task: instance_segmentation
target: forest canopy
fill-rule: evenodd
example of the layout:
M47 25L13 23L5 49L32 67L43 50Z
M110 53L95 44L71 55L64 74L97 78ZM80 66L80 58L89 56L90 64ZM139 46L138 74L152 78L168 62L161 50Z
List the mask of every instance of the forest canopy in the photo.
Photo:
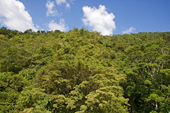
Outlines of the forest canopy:
M16 30L10 30L4 27L0 28L0 113L71 113L127 113L170 113L170 36L170 32L146 32L108 36L104 36L97 32L89 32L88 30L75 28L67 32L62 32L58 30L52 31L39 31L35 32L30 29L24 32L20 32Z

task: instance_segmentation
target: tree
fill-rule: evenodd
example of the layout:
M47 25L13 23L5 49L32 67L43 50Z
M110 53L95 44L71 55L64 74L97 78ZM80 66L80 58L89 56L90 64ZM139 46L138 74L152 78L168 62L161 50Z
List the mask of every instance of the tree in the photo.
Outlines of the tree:
M148 112L152 110L159 111L159 113L163 109L169 109L162 106L161 106L164 102L164 105L166 101L169 96L169 94L165 94L163 90L166 90L169 84L169 82L168 82L170 78L167 76L163 70L169 70L169 68L168 64L170 57L169 52L170 54L170 49L169 47L165 45L165 41L163 39L159 39L159 40L148 43L143 45L131 47L126 53L122 60L125 61L124 64L125 65L124 70L125 72L128 76L128 81L126 84L126 91L129 98L132 106L131 111L133 112L136 108L136 110L140 108ZM135 108L135 103L139 104ZM162 87L165 86L165 89Z

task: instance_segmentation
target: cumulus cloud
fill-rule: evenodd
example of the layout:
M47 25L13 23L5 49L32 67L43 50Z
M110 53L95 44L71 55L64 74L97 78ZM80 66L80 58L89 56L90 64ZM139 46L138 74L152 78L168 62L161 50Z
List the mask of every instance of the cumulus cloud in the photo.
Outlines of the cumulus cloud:
M106 7L104 5L100 5L98 9L95 7L92 8L87 6L84 6L82 9L84 13L84 18L82 20L85 25L92 27L92 30L96 31L101 32L102 35L108 35L113 34L113 30L117 29L116 28L115 23L113 20L115 17L116 16L112 14L114 13L110 13L110 14L106 11Z
M57 16L57 10L53 10L53 9L55 6L54 1L52 2L49 0L47 0L46 7L47 9L46 16Z
M122 33L127 34L128 34L135 31L136 29L133 27L129 27L131 28L124 30L126 31L122 31Z
M11 29L19 30L20 31L24 31L28 29L32 29L33 31L37 31L37 30L36 26L35 28L32 20L32 18L29 13L25 10L25 7L22 2L21 2L17 0L0 0L0 17L1 21L0 21L2 25L4 25Z
M56 0L56 3L57 5L66 4L66 7L69 8L70 6L70 4L65 0Z
M58 23L57 24L54 20L50 21L49 25L48 23L49 30L55 30L66 31L68 28L66 24L65 23L64 19L60 19L60 22Z

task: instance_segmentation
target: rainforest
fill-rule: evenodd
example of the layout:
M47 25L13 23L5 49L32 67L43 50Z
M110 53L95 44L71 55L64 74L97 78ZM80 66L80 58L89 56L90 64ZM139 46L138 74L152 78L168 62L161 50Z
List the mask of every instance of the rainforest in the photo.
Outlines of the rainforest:
M170 32L145 32L108 36L103 36L98 32L75 28L67 32L62 32L58 30L52 31L39 31L35 32L29 29L24 32L20 32L16 30L10 30L3 26L0 30L0 113L169 113L170 111Z

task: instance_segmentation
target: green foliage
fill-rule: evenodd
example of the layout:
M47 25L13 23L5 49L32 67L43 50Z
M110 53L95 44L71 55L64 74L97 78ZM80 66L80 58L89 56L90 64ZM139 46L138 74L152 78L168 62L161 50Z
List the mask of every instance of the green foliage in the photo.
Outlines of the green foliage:
M164 39L160 38L160 39L152 41L149 42L145 44L137 45L133 46L127 50L121 60L124 61L121 65L126 68L122 69L127 75L128 76L127 80L128 82L124 84L126 89L127 94L127 97L129 97L131 105L131 112L137 111L138 112L143 112L139 110L139 108L145 110L143 111L152 112L156 111L159 112L167 112L168 109L167 109L166 105L169 105L170 103L166 103L166 100L169 96L169 94L165 93L163 86L168 87L169 83L169 76L168 72L169 68L169 61L170 61L169 57L170 53L169 44ZM135 103L139 103L139 105L135 107Z
M23 33L15 30L13 31L3 27L0 30L0 108L0 112L5 113L56 113L124 113L129 112L136 113L151 112L155 113L157 112L164 113L169 112L170 108L170 75L170 32L144 33L140 33L110 36L103 36L96 32L89 32L83 28L81 29L76 28L65 33L58 30L52 31L41 31L33 32L31 29L27 30Z

